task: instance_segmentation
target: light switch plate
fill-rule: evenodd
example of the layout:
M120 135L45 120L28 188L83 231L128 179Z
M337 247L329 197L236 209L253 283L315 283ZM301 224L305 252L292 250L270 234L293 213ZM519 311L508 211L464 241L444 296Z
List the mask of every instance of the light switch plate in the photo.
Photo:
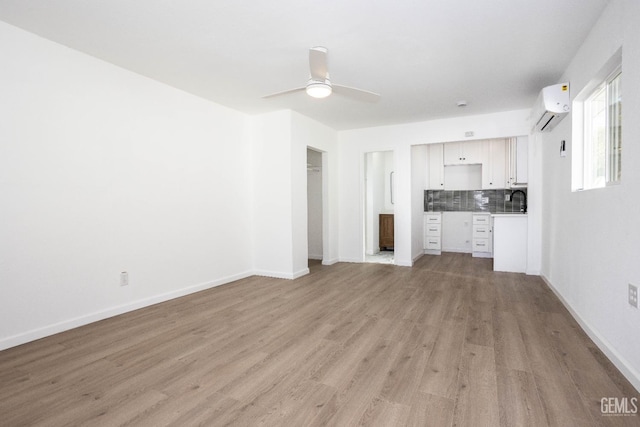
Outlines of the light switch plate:
M628 288L628 300L630 305L635 308L638 308L638 291L637 286L635 286L629 283Z

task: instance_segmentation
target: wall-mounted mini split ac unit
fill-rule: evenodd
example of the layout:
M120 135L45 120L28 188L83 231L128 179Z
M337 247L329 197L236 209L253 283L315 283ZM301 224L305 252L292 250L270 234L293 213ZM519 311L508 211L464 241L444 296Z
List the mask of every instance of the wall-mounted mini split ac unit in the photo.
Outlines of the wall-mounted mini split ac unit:
M561 83L543 88L539 95L533 110L533 114L534 130L542 132L552 130L570 111L570 100L569 83Z

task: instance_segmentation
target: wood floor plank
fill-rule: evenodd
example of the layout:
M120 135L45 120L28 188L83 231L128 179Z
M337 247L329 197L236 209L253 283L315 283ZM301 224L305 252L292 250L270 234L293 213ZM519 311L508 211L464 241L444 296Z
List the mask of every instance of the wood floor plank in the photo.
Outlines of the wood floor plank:
M491 303L480 301L473 301L475 302L469 306L468 320L466 324L465 339L467 343L492 347L494 346L493 304Z
M528 426L534 427L543 426L547 423L547 419L539 397L535 379L532 373L497 366L498 399L500 411L500 425L504 427L519 426L525 427Z
M517 316L513 312L494 311L493 321L496 363L500 366L517 370L531 372L530 362L527 355L527 351L524 342L522 338Z
M453 422L453 418L455 401L439 396L419 392L414 395L408 420L407 426L417 427L424 426L432 426L447 427L451 426Z
M392 403L399 403L407 406L411 404L414 396L421 384L421 379L434 343L432 334L428 327L424 328L414 327L402 346L399 350L398 354L392 365L382 386L380 396L386 401Z
M384 426L401 426L406 425L410 412L410 408L409 406L387 401L381 398L376 397L371 402L369 406L365 411L357 424L361 426L371 426L375 425Z
M135 311L0 352L0 425L75 425L214 425L313 426L317 425L452 426L527 426L640 426L639 416L607 417L600 413L601 397L633 398L639 394L580 328L553 293L539 277L493 272L490 259L473 258L467 254L446 254L420 257L411 269L389 265L337 263L329 267L310 261L310 274L295 280L252 277Z
M454 426L496 426L500 424L499 406L494 351L490 348L473 344L465 344L464 349L458 384L458 394L454 411Z
M458 394L458 376L460 368L465 334L466 321L460 320L453 321L443 321L439 329L439 333L437 337L425 368L419 389L422 392L453 399Z

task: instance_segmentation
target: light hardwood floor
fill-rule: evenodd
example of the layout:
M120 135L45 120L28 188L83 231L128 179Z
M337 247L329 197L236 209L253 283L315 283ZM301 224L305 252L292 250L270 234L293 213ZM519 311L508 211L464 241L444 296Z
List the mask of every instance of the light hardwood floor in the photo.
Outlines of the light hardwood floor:
M311 265L311 274L293 281L255 277L163 303L0 352L0 426L125 425L161 426L222 425L313 426L317 425L434 426L553 426L640 425L640 416L607 417L600 414L601 397L635 397L639 395L587 337L539 277L491 272L491 261L458 254L422 257L413 268L368 264Z

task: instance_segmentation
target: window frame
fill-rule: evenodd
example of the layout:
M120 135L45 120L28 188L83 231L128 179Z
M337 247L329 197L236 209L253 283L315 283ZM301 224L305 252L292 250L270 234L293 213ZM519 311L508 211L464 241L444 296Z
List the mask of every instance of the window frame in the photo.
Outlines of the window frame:
M610 156L613 145L611 140L610 93L612 83L618 78L618 88L622 87L622 61L621 48L607 62L595 76L574 99L572 107L572 152L572 171L571 190L575 192L599 189L619 185L622 181L621 172L617 180L613 175L612 166L614 159ZM589 172L594 170L589 163L589 148L592 148L587 140L589 136L588 124L591 123L586 116L590 113L591 101L597 93L604 90L604 104L603 111L605 115L604 134L604 149L603 160L604 174L602 178L604 183L600 182L599 185L595 185L594 175ZM622 146L622 117L620 113L620 130L617 134L620 149ZM618 171L622 171L622 156L621 151L617 163ZM621 100L619 106L621 112Z

